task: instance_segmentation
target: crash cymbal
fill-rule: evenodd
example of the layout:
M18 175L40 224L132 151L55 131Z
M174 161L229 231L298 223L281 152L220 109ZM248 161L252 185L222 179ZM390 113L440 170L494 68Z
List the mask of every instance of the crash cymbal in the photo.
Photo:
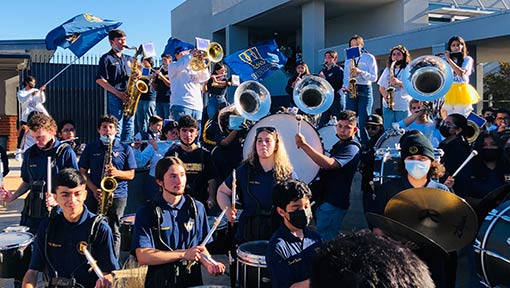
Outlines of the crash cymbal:
M379 228L388 236L392 238L397 241L404 242L410 241L417 245L419 248L428 250L432 249L446 253L448 252L441 247L438 243L419 232L405 225L385 216L373 213L366 213L366 217L368 222L375 227Z
M478 229L478 225L477 216L472 207L463 199L450 192L444 190L432 188L413 188L401 192L395 195L388 203L385 208L385 216L397 221L430 238L448 252L454 251L464 247L469 244L475 239Z

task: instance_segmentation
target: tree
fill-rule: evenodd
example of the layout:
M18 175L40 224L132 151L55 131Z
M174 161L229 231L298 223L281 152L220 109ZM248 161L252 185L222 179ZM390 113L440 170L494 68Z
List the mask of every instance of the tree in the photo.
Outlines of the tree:
M486 99L492 96L492 100L494 104L497 108L503 108L510 109L510 64L507 62L499 62L500 70L497 72L488 74L484 76L484 95L486 95Z

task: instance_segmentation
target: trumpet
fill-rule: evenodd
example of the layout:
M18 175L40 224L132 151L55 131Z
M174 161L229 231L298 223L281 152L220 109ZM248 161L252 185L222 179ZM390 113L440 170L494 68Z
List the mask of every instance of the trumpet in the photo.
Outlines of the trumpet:
M207 69L208 65L205 61L212 62L220 62L223 58L224 54L222 46L216 42L211 42L207 48L206 51L198 50L199 54L191 58L189 65L193 71L201 71Z
M350 59L350 73L349 86L348 88L350 96L351 99L355 99L357 96L357 89L356 85L357 81L355 77L352 72L355 67L354 58L352 59Z

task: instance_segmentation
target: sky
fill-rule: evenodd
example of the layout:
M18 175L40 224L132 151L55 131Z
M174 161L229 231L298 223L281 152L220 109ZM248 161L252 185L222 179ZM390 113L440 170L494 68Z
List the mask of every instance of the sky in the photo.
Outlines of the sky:
M161 54L168 40L171 36L171 10L183 3L186 0L144 0L140 1L128 0L121 1L103 0L23 0L19 1L2 1L2 17L0 17L0 40L39 39L45 39L47 33L61 24L79 14L88 13L101 18L119 21L123 23L120 27L127 35L127 45L132 46L138 46L145 42L153 42L158 56ZM84 55L102 55L111 48L106 37ZM57 53L69 53L71 52L58 48Z

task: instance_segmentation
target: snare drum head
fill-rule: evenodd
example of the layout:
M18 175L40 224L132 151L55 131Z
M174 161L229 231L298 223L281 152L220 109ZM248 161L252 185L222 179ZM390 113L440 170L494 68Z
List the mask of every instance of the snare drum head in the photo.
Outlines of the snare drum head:
M136 216L135 214L128 214L120 219L120 223L123 225L130 225L128 226L134 225Z
M339 139L336 135L336 127L333 125L328 125L330 126L325 126L319 129L318 131L323 144L324 150L326 152L324 152L326 156L330 156L330 152L332 148L339 140Z
M307 156L301 149L297 149L295 142L295 136L298 131L296 116L291 114L273 114L265 117L256 123L249 131L244 142L243 153L243 159L247 159L253 145L257 128L266 126L275 127L282 140L290 161L299 179L305 183L309 183L314 179L318 172L320 167ZM322 143L321 143L317 132L311 124L305 120L301 120L301 132L304 136L308 144L321 153L323 153Z
M390 129L385 131L381 137L380 137L375 145L376 148L399 148L399 143L400 139L403 134L403 132L398 130L392 129Z
M26 232L2 232L4 233L0 233L0 250L4 250L9 249L21 247L25 246L33 242L34 237L33 234Z
M6 232L27 232L31 229L30 228L26 226L16 225L12 225L14 226L9 226L3 229L5 233Z
M266 265L265 256L267 248L269 241L263 240L247 242L240 245L237 250L238 258L248 263L255 264Z

